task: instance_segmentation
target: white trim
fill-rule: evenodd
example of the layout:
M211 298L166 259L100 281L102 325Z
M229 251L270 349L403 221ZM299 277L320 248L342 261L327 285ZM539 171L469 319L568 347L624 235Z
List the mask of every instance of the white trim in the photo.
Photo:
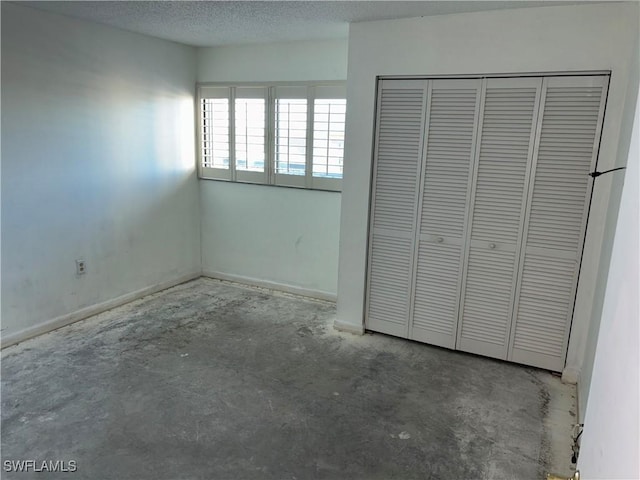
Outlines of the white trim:
M309 289L267 280L263 280L244 276L211 271L186 274L169 281L150 286L70 313L8 335L2 335L0 339L0 350L24 341L53 331L139 299L196 279L204 277L233 282L273 290L335 303L337 299L337 294L320 290ZM359 329L336 322L335 326L339 330L360 334L364 334L364 328Z
M315 84L316 89L314 95L314 99L346 99L346 83L337 83L332 85Z
M311 178L311 189L316 190L321 190L341 192L342 186L342 178L333 178L313 176Z
M302 175L282 174L274 173L275 180L272 184L272 186L282 186L298 188L311 189L307 187L306 174Z
M584 71L559 71L537 72L523 72L501 73L465 74L440 74L418 75L382 75L377 78L384 80L407 80L418 79L422 80L427 79L445 79L490 78L504 78L527 77L552 77L575 76L590 76L611 75L611 70L588 70Z
M200 179L209 179L227 181L231 181L232 176L231 169L223 169L219 168L203 167L201 162L199 165L200 171Z
M279 291L293 294L332 302L336 302L338 294L320 290L306 288L278 282L269 280L261 279L239 275L216 271L203 271L202 276L215 279L228 281Z
M580 381L580 369L572 367L566 367L562 372L562 382L570 384L578 384Z
M339 330L337 331L345 332L357 335L364 335L365 329L363 325L358 326L348 323L344 323L337 319L334 322L334 329Z
M63 315L9 335L3 335L0 340L0 348L3 349L29 339L52 331L82 320L141 298L201 277L201 272L193 272L195 273L186 274L172 280L153 285L91 306L86 307L71 313Z
M304 87L308 86L337 87L342 87L346 92L346 80L311 80L309 81L278 81L256 82L197 82L196 86L201 88L204 87L281 87L297 86Z
M316 87L312 85L307 87L307 117L306 150L305 154L306 158L305 169L305 187L310 189L313 188L313 159L314 137L315 101ZM344 147L343 149L343 156L344 154Z

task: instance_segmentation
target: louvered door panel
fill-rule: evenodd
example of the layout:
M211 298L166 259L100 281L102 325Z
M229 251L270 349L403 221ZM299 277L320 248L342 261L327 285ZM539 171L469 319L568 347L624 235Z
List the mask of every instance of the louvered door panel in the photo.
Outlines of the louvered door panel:
M477 119L479 107L481 80L435 80L430 83L427 114L426 154L421 188L420 217L420 228L417 246L417 260L413 311L410 338L445 347L454 348L456 335L463 255L463 237L470 185Z
M463 328L462 337L465 342L464 345L489 344L501 347L506 343L505 334L508 330L510 319L507 313L510 309L512 292L512 281L514 273L514 252L489 250L479 247L470 249L468 265L466 272L466 286L464 304ZM490 356L499 356L497 353Z
M574 286L575 260L570 260L530 254L525 257L522 283L518 298L518 308L516 321L514 349L516 355L511 356L511 360L557 371L561 371L564 365L564 356L566 352L565 339L566 320L571 303L570 296ZM525 352L529 352L561 360L551 363L526 360L527 356Z
M517 276L519 243L521 239L524 211L526 204L529 166L531 161L541 83L541 79L531 78L487 79L482 117L481 134L475 177L475 186L470 224L470 244L465 274L458 343L458 349L497 358L507 359L512 318L514 287Z
M417 201L421 163L426 99L426 81L414 80L385 80L379 83L378 111L371 218L366 328L376 331L404 337L408 336L411 281L413 272Z
M552 77L545 80L543 112L539 140L538 153L533 166L530 208L522 255L523 265L517 298L515 321L510 360L561 372L564 366L586 220L591 181L588 174L595 166L606 95L607 77Z
M407 336L407 331L409 307L408 296L410 288L410 282L413 242L407 238L373 234L370 269L367 327L369 329L398 336Z

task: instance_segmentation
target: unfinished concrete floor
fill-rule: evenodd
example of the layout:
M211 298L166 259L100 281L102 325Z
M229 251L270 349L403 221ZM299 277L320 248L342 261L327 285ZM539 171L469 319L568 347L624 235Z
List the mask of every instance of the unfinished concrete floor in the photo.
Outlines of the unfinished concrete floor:
M574 390L546 372L441 349L382 335L358 336L336 332L332 327L336 309L332 304L201 278L4 350L2 357L2 460L76 460L77 472L64 474L3 473L2 478L181 479L542 479L549 468L568 472L569 455L558 451L568 444Z

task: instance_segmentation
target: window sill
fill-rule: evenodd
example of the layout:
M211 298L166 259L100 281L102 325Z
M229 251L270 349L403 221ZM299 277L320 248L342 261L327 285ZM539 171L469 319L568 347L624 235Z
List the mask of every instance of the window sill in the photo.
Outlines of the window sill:
M313 187L279 184L270 184L258 182L242 181L239 180L233 181L229 179L204 176L200 175L199 180L222 182L231 184L254 185L269 187L286 188L298 190L321 191L335 193L341 193L342 181L341 179L328 179L315 177L314 180L315 185ZM317 180L332 180L332 182L317 182Z

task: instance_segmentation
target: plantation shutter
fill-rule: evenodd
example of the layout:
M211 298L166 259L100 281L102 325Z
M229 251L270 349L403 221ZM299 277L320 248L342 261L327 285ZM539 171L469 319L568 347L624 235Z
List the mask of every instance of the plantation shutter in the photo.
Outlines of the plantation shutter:
M275 121L273 149L274 165L274 184L281 185L302 187L306 186L307 167L307 156L310 149L309 130L310 117L308 97L308 88L299 86L280 86L271 88L274 99L274 114Z
M267 147L268 89L260 87L235 87L233 94L233 136L235 175L235 179L242 182L269 183L269 177L267 157Z
M608 77L594 76L590 77L553 77L544 80L543 109L537 157L533 163L531 203L522 254L523 264L516 300L515 328L512 337L511 360L553 370L561 370L564 365L577 282L592 181L587 174L595 169L608 82Z
M200 174L205 178L212 178L228 180L232 180L231 141L231 87L214 87L200 86L199 91L199 98L200 106L198 120L198 145L200 157Z
M420 199L419 235L417 241L414 302L410 338L453 349L455 344L462 270L464 229L471 184L471 175L481 88L481 79L467 80L435 80L429 83L427 115L426 153Z
M379 83L378 105L370 236L369 277L367 301L367 328L394 335L406 337L408 332L410 287L413 268L413 254L416 225L416 214L420 172L426 100L426 81L416 80L384 80Z
M319 85L313 88L313 106L310 102L310 112L313 112L313 121L310 126L313 140L311 144L311 164L309 174L309 179L313 188L341 191L343 170L346 117L346 90L344 86L335 86Z
M527 196L528 170L532 155L541 83L541 78L518 78L500 79L487 79L481 119L478 159L475 174L475 187L472 197L470 238L462 298L462 312L459 330L458 349L491 357L507 359L513 305L514 287L517 276L518 260L517 252L521 237Z

